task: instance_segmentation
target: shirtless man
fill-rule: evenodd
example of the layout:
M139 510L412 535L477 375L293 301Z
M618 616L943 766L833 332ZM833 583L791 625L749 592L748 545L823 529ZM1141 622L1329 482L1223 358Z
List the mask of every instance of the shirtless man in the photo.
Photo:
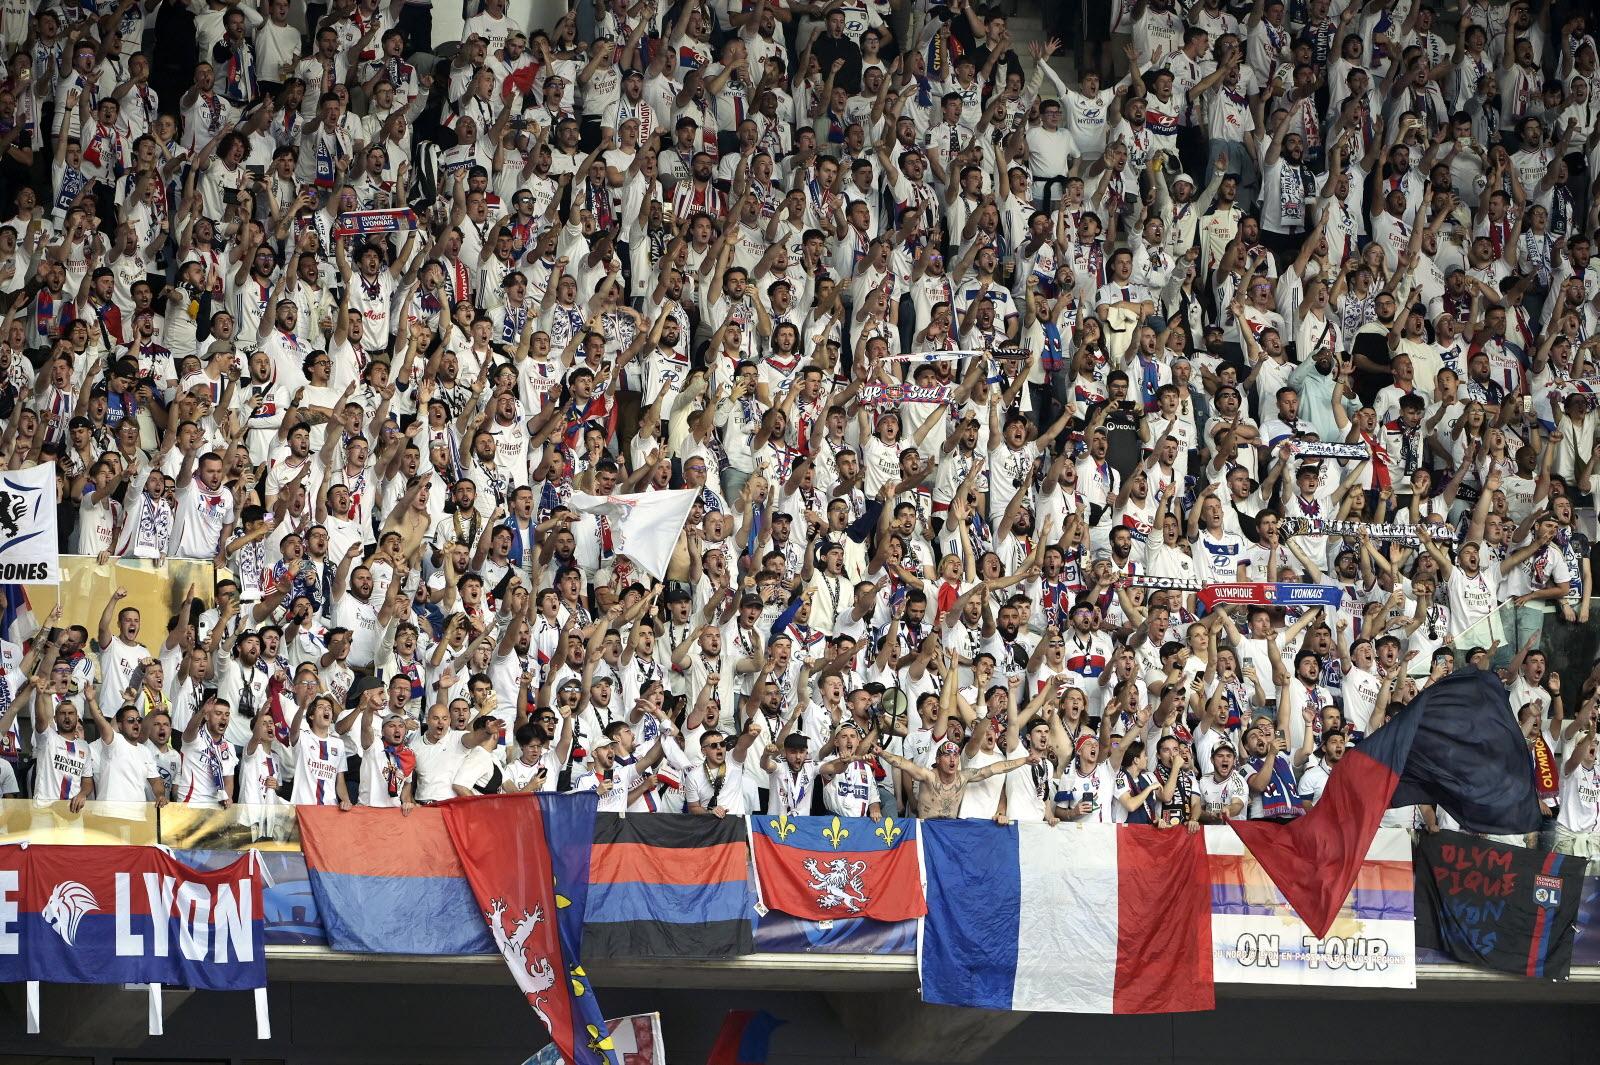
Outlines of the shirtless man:
M1044 757L1043 752L1032 750L1021 756L974 769L959 769L961 746L948 740L939 746L935 769L929 769L887 751L879 752L890 764L921 783L916 800L917 809L916 816L923 818L954 818L958 816L963 796L969 784L1040 761Z

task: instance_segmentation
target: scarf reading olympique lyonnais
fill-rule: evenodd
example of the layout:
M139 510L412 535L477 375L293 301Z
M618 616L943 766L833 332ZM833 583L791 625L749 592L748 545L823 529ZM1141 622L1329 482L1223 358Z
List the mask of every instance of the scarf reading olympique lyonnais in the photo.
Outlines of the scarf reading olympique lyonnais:
M380 233L407 232L417 229L418 221L414 211L408 208L358 210L345 212L339 215L334 232L334 237L363 236Z

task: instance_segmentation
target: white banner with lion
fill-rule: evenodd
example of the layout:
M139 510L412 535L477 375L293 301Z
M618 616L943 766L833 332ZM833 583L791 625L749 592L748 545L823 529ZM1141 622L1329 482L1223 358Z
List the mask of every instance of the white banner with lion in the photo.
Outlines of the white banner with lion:
M0 473L0 584L60 584L61 576L57 521L58 505L54 463L44 464Z

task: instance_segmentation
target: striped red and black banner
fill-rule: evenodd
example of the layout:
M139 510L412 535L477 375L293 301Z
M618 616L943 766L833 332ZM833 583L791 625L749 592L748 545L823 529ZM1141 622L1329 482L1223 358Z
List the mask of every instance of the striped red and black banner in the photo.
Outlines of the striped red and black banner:
M748 874L749 856L746 825L742 818L660 814L628 817L601 813L596 820L584 938L586 958L725 958L753 952L754 897Z

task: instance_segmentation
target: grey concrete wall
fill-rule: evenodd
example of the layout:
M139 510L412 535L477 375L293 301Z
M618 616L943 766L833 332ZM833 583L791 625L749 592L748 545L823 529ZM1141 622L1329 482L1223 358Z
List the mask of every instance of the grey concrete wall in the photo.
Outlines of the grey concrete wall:
M1517 995L1538 996L1552 985L1498 985L1501 995L1470 1003L1429 1001L1415 992L1391 1000L1225 998L1214 1013L1172 1017L1030 1016L978 1059L990 1065L1125 1065L1403 1065L1521 1065L1591 1065L1600 1060L1600 1011L1584 1001L1502 1001ZM195 993L167 1019L167 1036L147 1041L138 1025L122 1046L72 1045L85 1010L117 1009L119 1004L94 1002L45 986L43 1036L23 1036L19 1011L0 1012L0 1065L32 1065L45 1062L183 1061L278 1062L295 1065L517 1065L543 1041L531 1012L511 988L307 983L280 983L271 989L274 1039L256 1043L249 995ZM747 994L710 987L702 991L600 990L608 1015L659 1010L672 1065L701 1065L727 1008L765 1008L790 1021L775 1035L772 1065L878 1065L900 1059L877 1047L875 1033L849 1034L821 992ZM903 995L861 992L850 1013L880 1009L884 1032L898 1027L891 1051L906 1050L926 1061L936 1061L944 1022L927 1026L933 1045L921 1046L890 1018L919 1006ZM105 991L106 995L144 996L138 992Z

